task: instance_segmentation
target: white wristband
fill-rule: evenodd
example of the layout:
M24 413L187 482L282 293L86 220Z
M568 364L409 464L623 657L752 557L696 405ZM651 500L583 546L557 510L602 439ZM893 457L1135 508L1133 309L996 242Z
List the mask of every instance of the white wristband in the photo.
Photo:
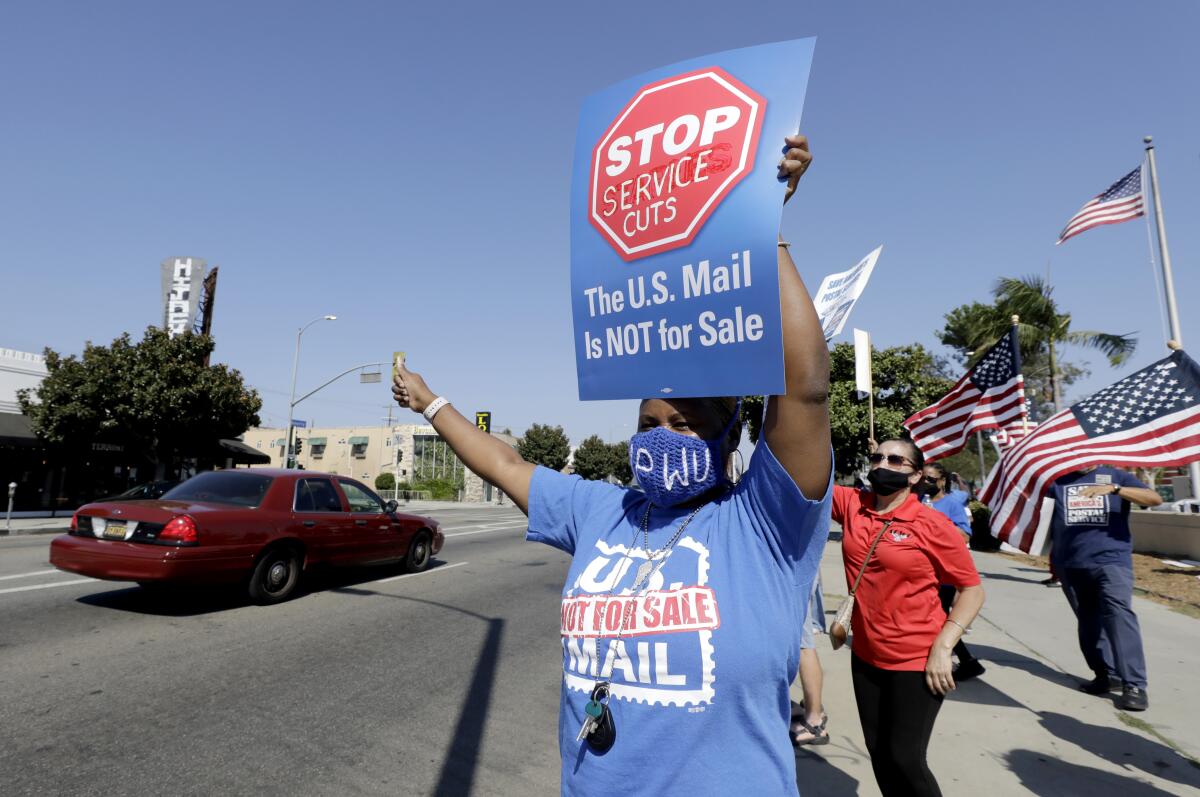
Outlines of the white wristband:
M431 422L439 410L451 403L444 397L439 396L430 403L425 409L422 414L426 420Z

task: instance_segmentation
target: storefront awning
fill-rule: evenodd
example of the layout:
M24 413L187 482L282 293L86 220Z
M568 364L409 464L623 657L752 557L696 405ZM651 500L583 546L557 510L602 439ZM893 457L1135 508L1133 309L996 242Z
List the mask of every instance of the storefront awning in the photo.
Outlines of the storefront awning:
M367 445L369 442L369 436L353 436L349 438L349 445Z
M227 458L238 464L270 464L271 456L235 439L222 439L218 441L218 446Z
M320 436L322 437L309 437L306 442L311 446L326 446L326 437Z
M39 447L41 443L33 432L28 417L22 414L0 413L0 444L22 447Z

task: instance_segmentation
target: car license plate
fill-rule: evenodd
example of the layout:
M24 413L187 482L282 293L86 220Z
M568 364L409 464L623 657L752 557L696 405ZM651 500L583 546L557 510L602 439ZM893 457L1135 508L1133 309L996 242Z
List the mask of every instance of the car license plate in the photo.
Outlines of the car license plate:
M125 522L118 522L110 521L105 525L104 538L125 540L127 527Z

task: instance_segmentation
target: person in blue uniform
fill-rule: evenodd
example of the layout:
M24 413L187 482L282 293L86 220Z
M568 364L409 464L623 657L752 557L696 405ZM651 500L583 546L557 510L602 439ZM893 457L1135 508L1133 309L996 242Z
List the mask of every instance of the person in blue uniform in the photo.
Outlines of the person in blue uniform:
M1057 479L1051 488L1055 506L1051 525L1052 555L1066 598L1077 617L1079 642L1084 658L1095 676L1080 687L1089 694L1104 695L1119 687L1122 691L1115 704L1124 710L1141 711L1148 707L1147 674L1139 623L1132 606L1133 572L1129 514L1133 503L1146 508L1163 503L1161 497L1129 472L1103 464L1071 473Z
M829 361L820 321L788 251L788 242L780 241L776 266L780 288L786 392L769 398L760 439L745 474L733 485L725 475L741 436L740 402L736 397L647 398L638 405L637 432L630 440L630 463L642 491L584 479L526 463L511 447L481 431L407 367L398 367L392 391L399 404L422 413L468 468L504 491L529 516L527 539L553 545L572 557L559 609L563 664L559 720L562 794L579 796L745 794L766 797L797 794L794 750L782 730L790 720L789 685L798 668L802 623L828 530L832 459L828 409ZM811 160L806 139L789 136L778 176L786 179L785 202Z

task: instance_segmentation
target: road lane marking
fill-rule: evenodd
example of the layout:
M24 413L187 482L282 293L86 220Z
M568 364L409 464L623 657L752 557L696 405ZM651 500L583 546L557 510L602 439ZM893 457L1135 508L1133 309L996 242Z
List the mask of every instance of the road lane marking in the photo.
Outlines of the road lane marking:
M459 525L454 524L445 526L445 528L452 529L476 529L474 528L484 529L498 527L510 527L516 525L522 526L527 525L527 520L523 519L512 519L514 520L492 522L488 523L467 523Z
M464 532L456 532L443 534L447 538L465 536L503 531L512 531L525 528L527 524L520 524L518 525L513 525L497 528L493 528Z
M6 580L43 575L56 574L62 572L54 568L47 568L42 570L10 575L0 576L0 580Z
M368 582L365 584L375 584L386 583L403 579L408 578L431 574L458 567L468 564L467 562L456 562L458 563L447 564L418 573L409 573L377 580Z
M84 578L86 579L80 579L54 583L35 585L2 589L0 589L0 594L12 593L43 589L88 583L99 581L99 579Z

